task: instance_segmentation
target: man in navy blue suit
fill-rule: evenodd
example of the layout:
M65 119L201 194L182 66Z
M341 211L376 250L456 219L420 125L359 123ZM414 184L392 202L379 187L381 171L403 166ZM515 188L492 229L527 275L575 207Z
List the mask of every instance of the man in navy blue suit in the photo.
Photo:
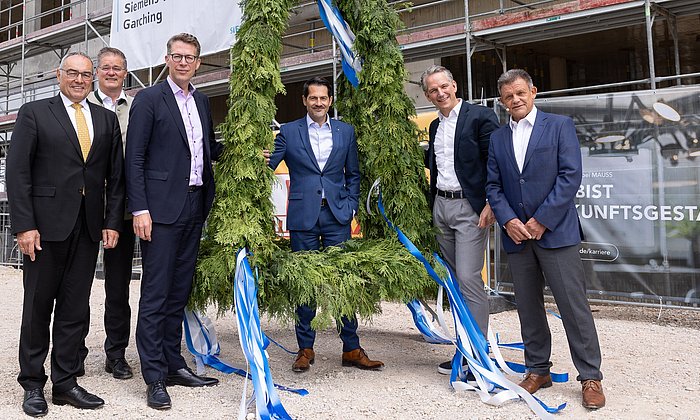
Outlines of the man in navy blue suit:
M290 181L288 200L287 227L290 233L292 251L313 250L341 244L351 238L351 222L358 209L360 178L357 143L353 127L328 116L328 112L333 100L331 84L325 78L315 77L304 83L302 100L308 112L305 117L282 126L276 139L273 153L263 152L270 167L275 169L283 159L289 169ZM360 346L356 318L343 317L339 324L339 334L343 344L342 365L371 370L381 370L384 366L383 362L370 360ZM299 350L292 368L296 372L308 371L315 358L314 348L315 332L310 325L316 313L315 307L303 305L297 308L298 321L295 327Z
M499 98L511 116L509 123L493 133L489 150L487 192L489 202L502 229L503 247L507 253L515 291L528 372L520 385L530 393L552 385L550 373L551 337L544 306L543 290L546 280L558 306L566 333L573 362L579 373L577 380L582 383L583 407L597 409L606 405L601 382L601 354L595 325L586 296L585 274L578 250L583 236L574 200L582 178L582 166L580 149L573 121L569 118L539 111L533 104L537 91L527 71L512 68L498 79Z
M212 163L220 153L221 145L216 142L208 98L194 88L190 81L200 64L200 44L195 36L184 33L171 37L168 42L165 63L170 73L165 82L143 90L135 97L130 112L126 152L126 179L129 211L133 213L133 230L141 241L143 272L136 335L136 340L143 377L147 385L147 405L156 409L169 409L172 404L165 386L177 385L195 387L215 385L218 379L198 376L189 369L181 353L183 311L190 293L203 224L212 206L215 190Z

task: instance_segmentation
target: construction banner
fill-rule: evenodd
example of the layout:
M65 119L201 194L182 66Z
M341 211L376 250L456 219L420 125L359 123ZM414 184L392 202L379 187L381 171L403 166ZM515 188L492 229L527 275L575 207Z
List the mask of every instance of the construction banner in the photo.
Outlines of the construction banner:
M184 32L196 35L202 47L201 55L227 50L235 41L237 32L241 22L242 12L237 1L205 0L194 2L183 0L145 0L133 1L115 0L113 4L110 46L118 48L124 52L127 58L130 70L152 67L164 63L167 40L173 35Z

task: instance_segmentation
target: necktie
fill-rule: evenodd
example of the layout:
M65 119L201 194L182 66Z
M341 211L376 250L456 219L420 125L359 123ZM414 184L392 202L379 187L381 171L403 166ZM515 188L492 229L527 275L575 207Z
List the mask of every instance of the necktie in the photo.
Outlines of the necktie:
M75 110L76 121L77 129L77 134L82 153L84 160L86 160L90 149L91 144L90 140L89 131L85 117L82 111L82 106L78 103L73 103L72 106Z

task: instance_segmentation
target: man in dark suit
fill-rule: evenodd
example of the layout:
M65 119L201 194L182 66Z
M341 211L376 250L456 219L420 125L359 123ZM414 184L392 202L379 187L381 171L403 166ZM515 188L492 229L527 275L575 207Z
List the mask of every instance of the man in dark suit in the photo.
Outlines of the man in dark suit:
M430 124L428 149L425 156L425 164L430 173L430 203L433 213L433 223L440 231L437 238L442 255L456 277L462 296L482 333L486 336L488 329L489 305L488 298L481 275L489 230L494 220L492 210L485 199L486 167L490 135L498 126L498 121L494 112L484 107L470 104L456 96L457 86L450 71L444 67L435 65L427 69L420 78L425 97L434 104L438 111L438 117ZM452 362L440 363L438 371L443 374L450 374Z
M185 33L172 36L167 44L165 62L169 72L166 82L143 90L137 94L131 107L126 151L126 180L129 211L133 214L133 230L141 240L143 271L136 338L143 377L147 385L147 405L156 409L170 409L171 401L165 386L176 385L194 387L217 385L218 379L198 376L189 369L181 353L183 311L190 293L203 224L212 206L215 190L212 163L220 153L221 145L216 142L208 98L194 88L190 82L200 64L200 44L195 36Z
M508 255L525 349L525 361L528 371L520 386L531 393L552 385L550 373L551 337L544 306L543 290L546 280L558 306L566 333L573 361L579 373L577 380L582 382L583 407L594 409L603 407L605 403L601 382L601 354L595 325L586 297L585 275L579 253L579 244L583 237L574 199L582 178L582 166L580 149L573 121L569 118L539 111L533 104L537 92L528 73L519 69L511 69L499 78L498 85L501 101L511 116L509 123L493 133L489 153L487 195L502 231L503 246Z
M333 100L331 84L325 78L315 77L304 83L302 100L308 111L305 117L282 126L275 142L274 152L263 151L269 165L274 170L283 159L289 169L290 179L287 218L287 227L290 233L292 251L313 250L341 244L351 238L351 222L358 209L360 178L357 143L353 127L328 116L328 112ZM371 370L381 370L384 366L383 362L370 360L360 345L356 330L358 325L356 318L343 317L339 325L339 334L343 344L342 365ZM299 350L292 368L296 372L308 371L315 358L314 348L315 332L310 325L317 311L314 306L301 305L296 310L298 320L295 328Z
M23 409L29 416L43 416L49 411L42 391L47 379L43 365L49 349L49 326L53 312L53 345L51 357L52 402L58 405L70 404L78 408L96 409L105 403L102 399L88 392L77 384L76 378L82 365L79 350L89 311L89 299L100 242L108 249L117 245L124 209L123 160L120 129L115 114L86 101L93 75L91 59L83 53L73 52L64 57L57 72L60 94L54 97L25 104L19 111L7 159L7 182L12 228L17 237L19 249L25 255L23 267L24 299L19 351L20 373L18 379L25 391Z
M125 212L119 243L114 249L105 249L103 256L105 296L104 323L106 337L104 347L106 356L104 369L116 379L130 379L133 375L132 370L125 357L125 351L129 341L130 331L131 309L129 303L129 286L132 275L132 266L135 238L133 231L131 213ZM133 98L125 94L122 86L127 73L127 61L123 52L117 48L103 47L97 55L98 88L88 95L87 100L116 113L122 135L123 146L125 148L129 111ZM87 348L83 345L81 352L83 362L87 354ZM83 335L87 336L87 327Z

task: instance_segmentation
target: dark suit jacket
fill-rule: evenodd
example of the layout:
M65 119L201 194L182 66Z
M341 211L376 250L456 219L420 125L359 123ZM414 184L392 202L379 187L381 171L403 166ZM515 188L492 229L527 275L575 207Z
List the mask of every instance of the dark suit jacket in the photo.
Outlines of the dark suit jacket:
M360 177L357 144L353 127L335 119L330 120L333 144L331 152L322 172L320 169L310 143L305 117L283 125L275 140L275 147L270 159L270 167L275 169L283 159L289 169L290 181L287 227L290 230L310 230L318 220L323 189L331 211L340 224L349 224L353 217L353 213L358 211L360 184Z
M546 230L542 237L536 244L543 248L557 248L579 244L583 237L574 200L582 178L582 164L580 148L573 122L570 118L538 111L536 119L525 156L522 173L518 170L512 143L512 132L509 125L505 125L492 134L489 154L487 192L489 202L502 229L503 245L507 253L517 252L523 248L524 244L516 245L510 238L503 227L510 219L517 218L524 223L532 217L545 226Z
M174 95L168 83L164 82L138 92L131 105L126 148L126 180L129 211L148 210L152 221L156 223L169 224L174 223L182 211L188 193L191 161L190 152L184 124ZM203 159L203 189L205 200L205 219L209 212L214 199L215 187L212 166L212 160L218 159L222 146L215 141L214 131L208 97L196 90L193 94L202 125L204 154Z
M91 148L86 162L84 162L77 135L60 96L28 103L22 106L18 114L7 159L7 184L13 234L35 229L39 231L42 241L64 241L74 229L85 191L85 215L90 236L93 241L100 241L102 228L121 231L124 207L123 158L120 128L115 114L99 106L89 103L94 132Z
M488 154L490 134L499 127L498 120L494 112L486 107L470 104L463 100L458 119L455 132L454 162L456 173L463 193L468 200L473 210L480 214L486 203L485 185L486 181L486 165ZM425 155L425 165L430 171L430 193L429 202L432 209L437 191L436 183L438 172L436 162L434 142L439 123L439 117L431 122L429 129L429 145Z

